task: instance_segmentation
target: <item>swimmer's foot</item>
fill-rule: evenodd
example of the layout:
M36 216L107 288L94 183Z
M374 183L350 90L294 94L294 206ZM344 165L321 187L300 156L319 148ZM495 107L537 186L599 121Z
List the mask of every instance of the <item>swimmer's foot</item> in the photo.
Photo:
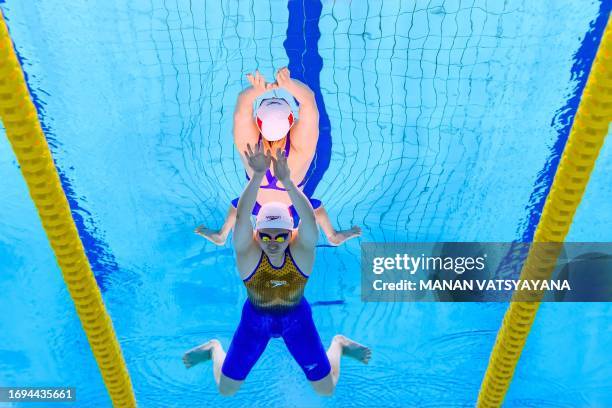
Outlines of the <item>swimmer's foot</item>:
M341 245L341 244L350 239L360 236L362 232L361 228L357 226L353 226L352 228L347 230L337 231L332 235L328 236L328 240L332 245L337 246Z
M353 358L367 365L371 357L371 350L367 347L356 342L342 335L336 335L332 341L337 342L342 346L342 355Z
M227 236L223 236L220 232L220 230L213 230L204 226L200 226L195 229L195 233L205 238L216 245L221 246L225 244Z
M219 341L215 339L209 341L186 352L183 357L183 362L186 368L190 368L202 362L212 359L212 354L217 350L221 350L221 345Z

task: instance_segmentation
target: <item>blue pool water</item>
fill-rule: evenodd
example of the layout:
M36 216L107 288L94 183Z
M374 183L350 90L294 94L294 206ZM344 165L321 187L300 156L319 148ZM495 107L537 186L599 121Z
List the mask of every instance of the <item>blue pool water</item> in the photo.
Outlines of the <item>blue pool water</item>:
M90 260L117 333L140 406L385 406L460 407L473 405L506 304L361 303L360 296L359 241L518 241L531 239L610 7L605 1L448 0L410 1L285 1L137 0L128 2L26 1L0 1ZM323 399L313 393L281 341L272 341L239 393L230 400L216 394L210 363L186 371L180 359L184 351L214 336L228 347L246 293L237 275L231 246L216 247L192 233L196 224L221 225L230 202L244 186L244 172L230 133L236 94L247 84L245 74L258 68L268 79L283 64L314 89L321 114L320 141L306 191L324 202L335 226L361 225L364 237L337 248L319 247L314 272L306 291L324 344L338 331L372 347L373 359L368 367L345 359L335 397ZM0 137L0 294L0 386L76 386L79 407L108 406L110 402L78 319L6 138ZM612 407L612 307L608 304L542 304L505 401L506 407ZM612 146L604 146L567 240L571 241L612 241Z

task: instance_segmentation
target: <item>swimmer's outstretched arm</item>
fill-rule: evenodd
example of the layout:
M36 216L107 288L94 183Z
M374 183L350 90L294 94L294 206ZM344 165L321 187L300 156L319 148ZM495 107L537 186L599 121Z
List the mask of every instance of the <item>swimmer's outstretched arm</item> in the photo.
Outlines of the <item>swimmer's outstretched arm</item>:
M270 167L271 158L269 152L264 155L262 143L257 143L253 151L250 144L247 144L246 150L243 152L246 160L254 173L247 185L238 202L237 209L236 223L234 229L234 235L233 240L234 248L237 254L243 253L254 248L253 229L250 219L251 214L256 202L258 191L266 171Z
M298 229L298 237L300 245L306 249L310 249L314 250L318 239L318 228L313 208L310 202L303 192L295 186L290 177L290 172L285 155L279 148L276 153L276 157L271 158L273 162L275 175L283 185L287 192L300 218L300 223Z
M319 134L319 114L314 93L308 86L297 80L290 77L290 71L285 67L278 70L276 77L276 81L279 87L283 88L293 95L295 99L299 102L299 118L292 130L291 137L292 148L300 153L300 157L310 159L315 152ZM294 160L295 155L289 159Z
M253 74L248 74L247 77L251 86L242 91L239 95L236 104L234 115L233 127L234 141L238 152L244 152L247 148L247 143L254 147L257 142L259 135L259 131L253 118L253 104L258 97L269 90L273 89L277 85L273 84L267 84L264 77L257 71Z

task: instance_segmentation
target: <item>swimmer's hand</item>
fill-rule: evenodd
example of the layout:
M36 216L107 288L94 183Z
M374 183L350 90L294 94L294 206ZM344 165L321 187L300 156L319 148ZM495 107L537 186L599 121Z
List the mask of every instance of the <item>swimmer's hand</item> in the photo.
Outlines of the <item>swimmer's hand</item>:
M279 87L287 88L287 86L291 87L293 84L293 82L290 76L290 72L287 67L282 67L277 71L276 76L276 83L277 83Z
M264 76L260 74L257 69L254 74L247 74L247 78L249 82L252 86L252 90L255 96L257 97L262 94L271 90L278 88L278 85L275 83L266 83Z
M286 181L290 181L290 170L287 162L287 158L284 151L279 148L276 152L276 157L271 157L273 164L274 173L275 177L285 185Z
M284 89L293 95L293 97L297 99L300 104L306 104L310 106L315 106L315 96L311 89L305 84L296 79L291 78L289 69L286 66L278 70L276 74L276 83L279 87ZM300 113L302 110L300 106ZM318 117L317 119L317 125L318 123Z
M249 165L255 174L262 174L266 172L270 165L272 159L271 154L269 150L264 154L264 150L261 141L256 144L254 152L251 147L247 142L247 151L243 151Z

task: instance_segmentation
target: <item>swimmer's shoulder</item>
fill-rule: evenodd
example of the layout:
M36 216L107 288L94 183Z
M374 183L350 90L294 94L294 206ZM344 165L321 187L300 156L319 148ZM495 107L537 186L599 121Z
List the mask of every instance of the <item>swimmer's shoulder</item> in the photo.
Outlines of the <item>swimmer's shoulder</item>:
M241 279L245 279L252 274L252 273L258 266L260 262L263 255L263 252L259 246L255 245L251 245L246 249L239 252L235 252L237 268L240 275Z

